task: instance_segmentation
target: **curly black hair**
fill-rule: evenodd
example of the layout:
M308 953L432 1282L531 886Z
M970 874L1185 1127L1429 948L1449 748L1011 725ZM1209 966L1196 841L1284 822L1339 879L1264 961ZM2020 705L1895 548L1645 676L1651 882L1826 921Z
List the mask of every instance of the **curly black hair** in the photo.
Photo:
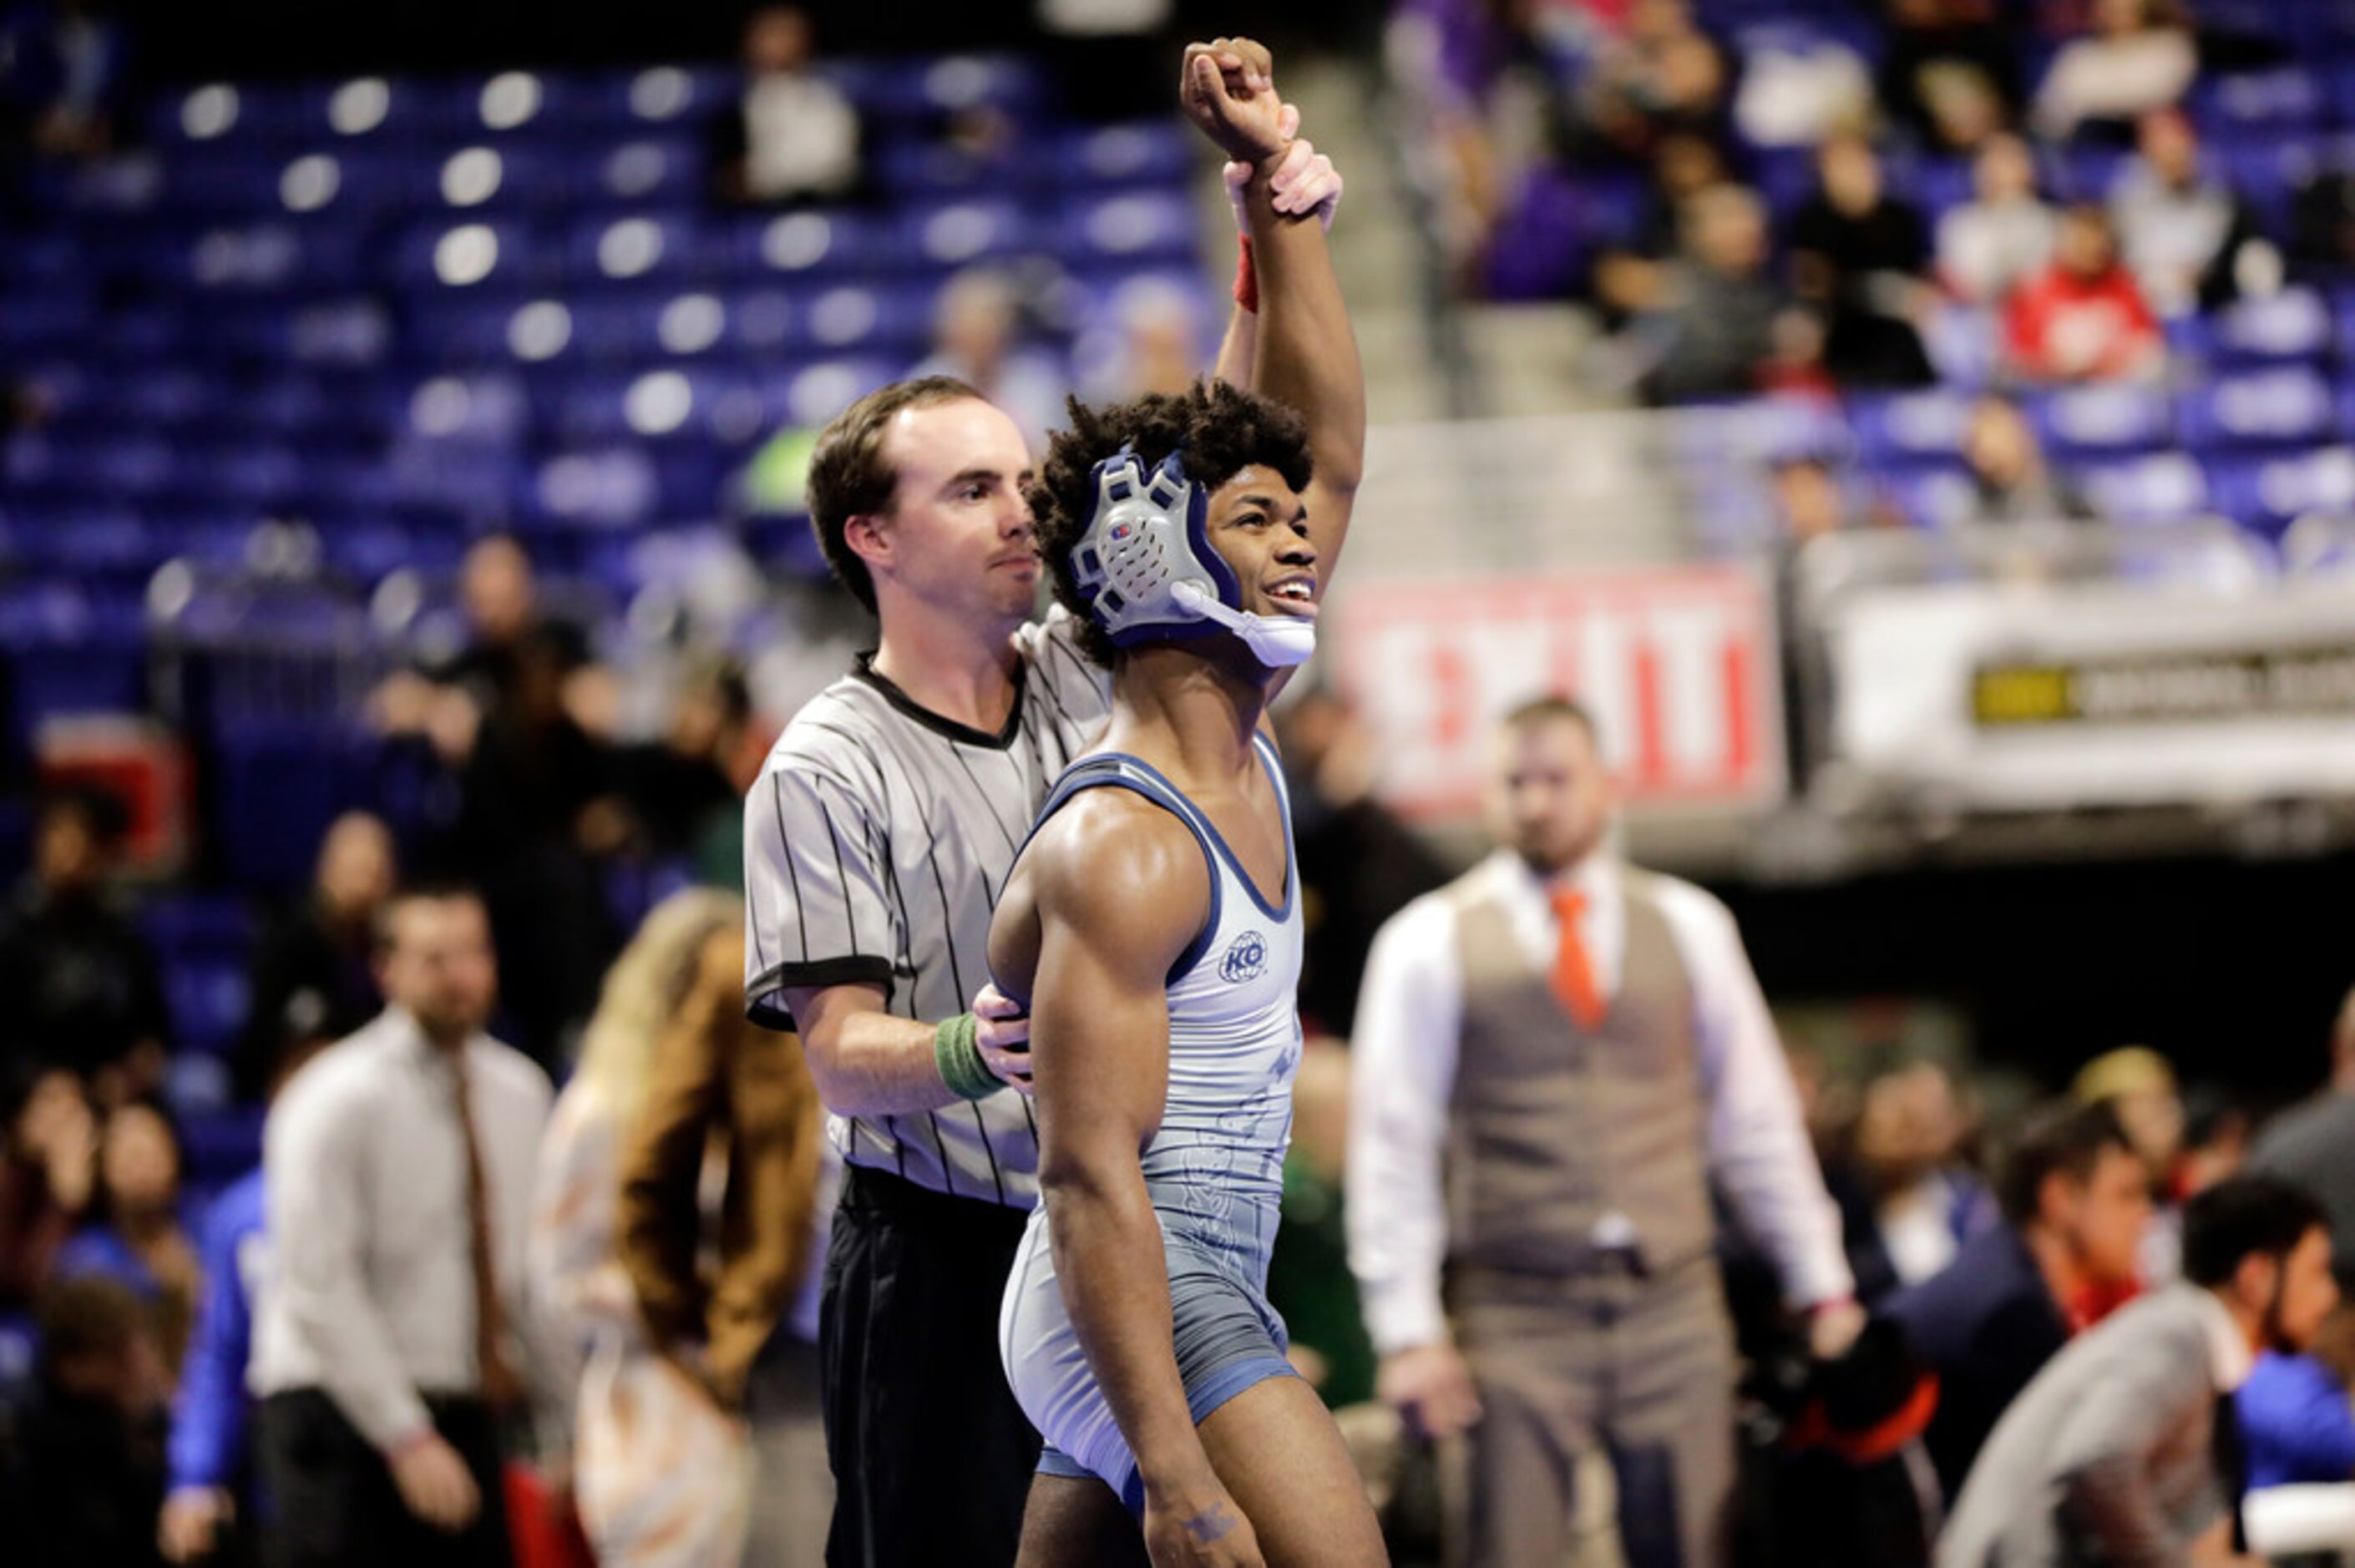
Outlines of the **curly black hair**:
M1178 395L1154 394L1125 403L1093 409L1069 398L1070 428L1050 436L1045 458L1027 493L1038 547L1051 574L1056 598L1077 618L1082 648L1095 662L1108 667L1114 662L1114 644L1092 614L1075 578L1071 552L1090 522L1097 498L1092 473L1095 465L1128 444L1148 470L1182 447L1181 464L1189 480L1213 490L1250 465L1262 465L1276 471L1295 492L1305 491L1314 471L1305 423L1291 408L1221 381L1205 381Z

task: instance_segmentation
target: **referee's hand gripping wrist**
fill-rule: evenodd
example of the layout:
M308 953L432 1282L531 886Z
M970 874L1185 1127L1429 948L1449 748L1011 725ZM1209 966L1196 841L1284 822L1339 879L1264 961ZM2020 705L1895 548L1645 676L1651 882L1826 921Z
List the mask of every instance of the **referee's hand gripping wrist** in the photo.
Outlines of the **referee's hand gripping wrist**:
M976 1101L1009 1086L1027 1096L1031 1093L1028 1018L1023 1009L992 986L986 986L975 1000L974 1011L942 1022L934 1035L934 1058L944 1086L961 1097Z
M1029 1051L1030 1022L1026 1006L1005 995L993 985L986 985L974 1000L976 1047L986 1066L996 1078L1027 1097L1032 1093L1032 1061Z

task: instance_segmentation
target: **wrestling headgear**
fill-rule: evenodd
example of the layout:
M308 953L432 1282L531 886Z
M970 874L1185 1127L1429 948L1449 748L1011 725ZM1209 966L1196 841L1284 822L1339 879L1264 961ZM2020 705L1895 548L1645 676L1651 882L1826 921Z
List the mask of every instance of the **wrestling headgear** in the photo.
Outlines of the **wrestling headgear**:
M1241 588L1231 568L1209 543L1206 525L1208 488L1187 478L1177 450L1148 473L1128 444L1117 453L1094 466L1096 502L1089 524L1072 548L1073 574L1093 618L1118 647L1204 635L1218 628L1230 630L1267 668L1285 668L1304 662L1315 651L1315 623L1305 619L1259 615L1241 609Z

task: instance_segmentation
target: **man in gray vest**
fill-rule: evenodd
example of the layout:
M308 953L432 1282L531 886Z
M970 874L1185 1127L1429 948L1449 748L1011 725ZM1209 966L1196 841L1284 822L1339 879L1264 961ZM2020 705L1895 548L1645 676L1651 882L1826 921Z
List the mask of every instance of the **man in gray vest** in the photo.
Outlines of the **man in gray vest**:
M1836 1209L1826 1194L1772 1022L1728 911L1700 888L1625 865L1608 846L1616 800L1589 715L1571 701L1545 697L1504 719L1492 783L1493 826L1503 847L1461 879L1401 911L1375 940L1358 1011L1347 1199L1351 1255L1380 1363L1380 1392L1431 1438L1469 1433L1470 1488L1452 1523L1454 1561L1482 1565L1558 1564L1568 1548L1576 1458L1602 1447L1617 1473L1621 1544L1631 1568L1710 1568L1726 1562L1733 1474L1734 1349L1713 1254L1712 1176L1779 1273L1819 1355L1839 1354L1860 1326Z

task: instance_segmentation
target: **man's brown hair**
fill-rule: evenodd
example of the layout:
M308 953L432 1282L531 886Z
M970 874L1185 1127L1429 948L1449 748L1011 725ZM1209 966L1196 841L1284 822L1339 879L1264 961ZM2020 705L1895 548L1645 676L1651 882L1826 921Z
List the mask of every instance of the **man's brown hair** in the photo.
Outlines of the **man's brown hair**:
M932 376L894 382L856 401L820 432L808 471L805 494L813 529L835 577L872 613L878 610L873 581L865 562L847 545L846 527L854 516L889 512L898 476L880 451L890 420L903 409L932 407L966 399L986 400L975 387L956 376Z
M1590 742L1599 747L1602 742L1599 728L1591 711L1578 700L1558 693L1550 693L1523 700L1507 712L1500 720L1500 727L1507 732L1517 732L1545 723L1568 722L1584 731Z

